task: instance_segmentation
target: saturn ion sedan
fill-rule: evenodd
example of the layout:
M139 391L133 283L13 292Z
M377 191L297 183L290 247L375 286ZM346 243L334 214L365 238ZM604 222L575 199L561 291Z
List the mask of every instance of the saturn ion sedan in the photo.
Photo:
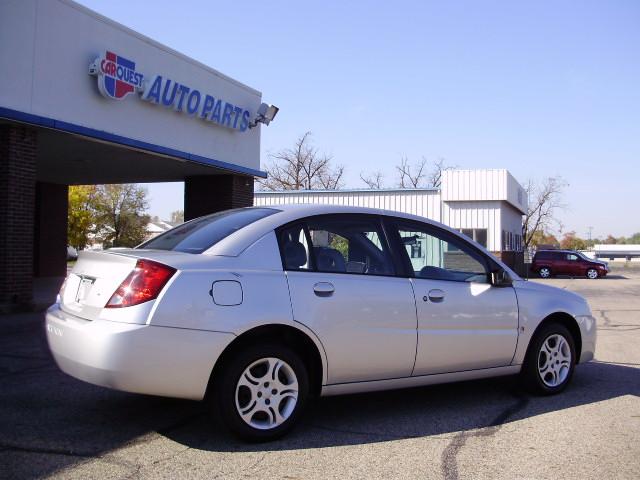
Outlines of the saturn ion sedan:
M410 387L519 373L526 387L540 394L557 394L569 384L576 364L593 359L597 327L587 302L574 293L523 280L481 246L444 225L419 217L381 210L322 205L291 205L229 210L189 221L133 249L113 249L102 252L83 252L46 316L47 338L55 360L64 372L87 382L124 391L205 401L233 433L251 441L270 440L284 434L298 421L310 397Z

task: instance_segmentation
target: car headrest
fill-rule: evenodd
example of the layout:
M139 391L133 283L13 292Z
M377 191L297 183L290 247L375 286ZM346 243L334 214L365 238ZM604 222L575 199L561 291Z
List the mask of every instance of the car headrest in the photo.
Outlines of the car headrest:
M307 263L307 254L305 246L301 242L297 241L289 241L284 244L284 254L285 266L289 268L299 268Z
M346 272L346 264L343 255L338 250L327 247L313 247L316 255L317 266L318 270L328 272Z

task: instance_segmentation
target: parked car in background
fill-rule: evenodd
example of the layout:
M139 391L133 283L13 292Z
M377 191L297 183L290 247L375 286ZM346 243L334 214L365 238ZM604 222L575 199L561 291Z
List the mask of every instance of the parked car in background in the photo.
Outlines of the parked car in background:
M409 214L335 205L290 205L230 210L189 221L132 249L115 249L102 252L83 251L60 292L59 301L46 312L47 339L56 362L64 372L88 382L125 391L206 401L233 432L248 440L269 440L282 435L297 422L310 396L345 394L518 374L530 390L547 395L561 392L571 380L575 364L593 359L597 327L586 300L575 293L524 280L477 243L439 223Z
M535 254L532 263L532 270L537 273L543 278L548 278L554 275L583 276L592 279L605 276L609 272L608 263L591 259L579 252L570 250L538 250Z

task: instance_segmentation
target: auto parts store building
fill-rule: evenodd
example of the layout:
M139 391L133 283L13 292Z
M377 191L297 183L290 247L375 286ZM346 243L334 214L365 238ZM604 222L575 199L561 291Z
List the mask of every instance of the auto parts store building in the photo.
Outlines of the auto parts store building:
M261 93L69 0L11 0L0 3L0 310L30 304L34 277L64 276L66 272L67 201L69 185L169 181L185 181L184 211L187 219L228 208L253 204L253 177L260 176L260 128L250 128L261 105Z

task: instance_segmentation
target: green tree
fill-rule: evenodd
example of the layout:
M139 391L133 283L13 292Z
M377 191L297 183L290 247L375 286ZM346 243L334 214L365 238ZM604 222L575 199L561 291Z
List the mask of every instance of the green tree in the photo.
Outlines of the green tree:
M145 213L148 207L147 190L136 184L113 184L96 186L95 198L96 230L103 241L106 247L132 247L144 241L147 233L146 228L150 217Z
M90 235L93 231L95 220L95 213L94 204L96 187L92 185L82 185L78 186L70 186L68 196L68 244L79 250L86 248L89 243Z

